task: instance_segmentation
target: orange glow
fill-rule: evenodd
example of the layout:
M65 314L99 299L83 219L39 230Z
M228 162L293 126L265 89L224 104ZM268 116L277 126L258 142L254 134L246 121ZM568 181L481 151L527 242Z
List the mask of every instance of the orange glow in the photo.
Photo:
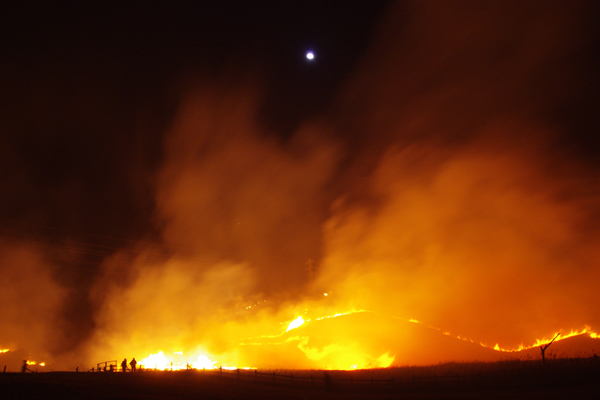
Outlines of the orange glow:
M122 174L113 165L89 183L77 174L43 183L46 174L28 176L47 156L5 177L17 198L33 199L38 183L45 188L48 210L27 209L47 203L8 199L6 205L17 205L24 225L10 233L13 222L0 220L0 312L2 348L0 359L45 359L50 368L93 367L108 360L138 359L139 367L162 369L253 367L263 369L356 369L435 364L450 361L491 361L536 355L562 331L550 349L555 357L591 353L579 348L600 349L600 314L596 297L600 273L600 166L593 157L600 147L590 100L596 86L587 84L595 70L579 61L590 60L588 45L597 43L591 14L564 1L534 13L529 5L501 7L504 2L464 8L445 1L443 6L391 6L369 36L373 40L349 71L329 83L328 98L308 103L310 91L297 92L310 109L295 108L293 99L279 103L271 87L270 68L237 66L214 69L173 68L159 88L141 90L158 95L131 119L118 113L119 129L118 157L98 158L94 168L131 152ZM3 165L11 166L28 143L1 138ZM43 131L44 120L11 126L9 130ZM97 204L124 195L116 208L86 206L81 201L94 200ZM85 125L97 126L94 120L58 118ZM164 109L165 114L151 115L155 99ZM36 150L54 149L43 141L36 144ZM82 206L81 212L69 217L70 208ZM106 221L94 211L112 213ZM100 148L112 149L109 139ZM117 177L114 188L105 185Z
M149 355L149 356L139 361L139 364L145 368L158 369L163 370L168 368L171 363L164 355L163 351L159 351L158 353Z
M426 336L435 342L436 335L468 344L470 349L493 349L494 353L517 352L548 343L548 339L536 340L532 345L509 349L502 348L499 344L492 346L425 324L414 318L408 319L392 317L362 309L352 309L342 312L323 313L329 308L318 301L308 301L282 309L279 313L253 311L253 318L244 318L239 321L229 321L221 325L214 325L220 339L227 346L216 352L213 338L200 347L192 335L188 341L179 341L171 351L156 351L137 363L143 368L164 370L201 369L236 369L239 364L259 368L281 368L347 370L375 368L385 368L395 365L405 365L412 360L411 346L405 345ZM583 334L596 338L597 334L587 327L582 330L574 330L556 340L560 340ZM440 343L431 347L431 358L419 358L425 362L432 362L446 346ZM297 315L300 309L303 315L284 323L278 322L284 314L293 313ZM395 324L399 324L398 337L391 340L385 338L386 332L398 331ZM161 340L173 342L166 334ZM381 331L383 336L372 336ZM133 353L144 353L142 348Z
M290 323L287 328L286 331L287 332L293 329L297 328L305 323L304 319L300 316L291 322Z
M93 358L106 359L106 354L153 354L139 363L149 368L183 368L206 356L200 364L211 366L249 365L259 368L351 369L437 363L441 361L498 359L504 351L518 352L539 345L546 332L596 323L595 304L580 294L591 292L599 275L597 243L579 230L589 226L590 182L573 180L554 171L554 154L542 154L536 138L549 128L536 121L511 115L494 115L495 101L482 111L481 121L471 124L471 107L456 121L452 108L463 100L427 90L416 107L397 114L372 110L375 121L366 116L358 125L394 129L382 136L392 138L395 132L407 133L407 142L382 144L375 154L357 158L357 185L349 175L348 191L322 198L339 172L339 162L346 159L345 144L328 139L327 126L309 126L284 143L264 135L256 116L260 106L252 87L232 89L200 86L186 94L165 140L164 161L156 180L156 219L161 222L163 243L178 252L166 261L159 261L143 248L133 264L128 257L106 260L105 271L132 270L133 276L124 288L109 276L96 286L101 307L96 317L97 335L91 341ZM447 140L439 130L448 124L465 133L467 140ZM288 260L306 260L308 248L320 252L318 261L307 269ZM386 110L403 109L396 104L386 104L388 81L381 93L369 92ZM366 91L376 73L364 77ZM400 96L407 88L395 88ZM574 274L573 259L580 269ZM301 143L300 149L286 143Z
M272 346L276 349L282 347L290 349L297 349L316 367L326 369L346 370L372 368L383 368L391 366L395 358L389 351L371 355L362 348L359 343L333 343L320 347L313 347L310 337L305 335L288 337L282 341L271 341L283 336L290 331L299 329L312 321L316 322L329 320L354 314L368 313L364 310L352 310L346 312L336 313L311 319L306 319L300 316L288 323L285 332L269 335L261 335L244 340L239 345L246 346ZM220 367L224 369L237 369L238 367L214 361L207 353L186 355L181 351L166 353L162 351L158 351L137 362L143 368L163 370L180 370L189 368L202 369L211 369ZM301 367L301 363L296 367ZM251 367L242 367L247 369Z
M303 351L308 359L316 361L324 360L324 363L320 365L322 369L333 370L349 370L375 368L386 368L392 365L395 358L387 352L377 357L370 356L362 351L355 345L348 346L336 344L331 344L326 346L321 349L315 348L308 346L309 337L303 337L297 347Z
M545 338L541 339L536 339L533 344L526 346L522 344L515 348L510 349L502 348L497 342L493 347L480 342L480 346L486 348L490 348L496 351L501 352L515 353L533 348L542 346L550 343L552 339ZM590 326L586 326L580 330L572 330L568 333L564 334L562 333L554 340L555 342L581 335L586 335L593 339L599 339L600 335L592 330ZM463 341L474 343L474 340L457 335L453 335L447 331L442 332L439 328L428 326L428 328L439 331L446 336L450 336ZM420 324L422 323L414 319L410 319L409 322ZM556 332L551 338L555 337L559 332Z
M144 368L162 370L182 370L190 368L199 369L210 369L217 368L217 361L212 361L207 355L203 354L194 355L187 357L183 357L183 352L174 352L172 357L167 357L162 350L157 353L152 354L137 363Z
M353 311L341 312L343 313L338 313L331 315L316 318L317 321L330 318L334 318L342 316L351 314L358 313L369 312L365 310L351 310Z
M573 337L577 336L586 335L593 339L599 338L599 335L591 330L590 326L587 326L580 330L572 330L568 333L565 334L560 332L556 332L552 337L553 337L560 333L560 335L554 341L556 342ZM520 345L518 348L510 349L506 349L500 348L497 343L493 349L504 352L516 352L542 346L550 343L553 339L542 338L544 339L536 339L535 343L529 346Z

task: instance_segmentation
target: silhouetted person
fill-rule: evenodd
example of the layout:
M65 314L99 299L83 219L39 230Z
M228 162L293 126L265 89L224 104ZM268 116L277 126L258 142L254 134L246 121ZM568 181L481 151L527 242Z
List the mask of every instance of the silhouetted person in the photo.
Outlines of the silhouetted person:
M114 365L111 364L109 367L109 371L112 372L114 372Z
M22 373L26 373L28 369L27 366L27 360L23 360Z
M127 360L126 358L122 361L121 365L123 373L124 372L128 371L127 370Z
M131 372L136 372L136 368L137 362L134 357L129 364L131 367Z

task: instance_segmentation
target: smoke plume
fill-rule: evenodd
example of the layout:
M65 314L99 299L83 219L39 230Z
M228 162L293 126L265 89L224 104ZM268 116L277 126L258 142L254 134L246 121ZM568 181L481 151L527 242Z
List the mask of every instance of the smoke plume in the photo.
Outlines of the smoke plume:
M348 85L338 109L338 124L350 132L355 147L366 149L353 155L354 163L344 177L349 190L333 204L333 215L324 226L325 254L320 283L354 306L418 320L476 341L512 348L560 330L580 329L587 325L598 326L593 296L598 275L598 211L600 207L596 165L580 150L594 126L574 122L572 102L593 98L586 86L595 81L586 63L591 22L584 7L563 7L560 3L494 4L472 3L431 6L416 2L397 6L383 27L370 55Z
M9 352L3 355L2 360L7 367L9 371L15 371L21 366L23 359L33 360L39 362L45 361L58 353L64 339L62 328L64 320L62 316L63 304L67 292L55 282L49 271L48 262L38 250L32 246L10 242L0 242L0 272L2 276L0 283L0 319L2 326L0 333L0 342Z
M256 122L261 97L252 85L195 84L186 94L165 141L165 160L157 179L156 220L173 255L166 263L139 258L126 283L110 278L98 285L106 296L98 314L97 357L102 353L155 352L162 348L195 350L198 346L225 359L259 364L258 354L270 354L272 365L323 367L300 360L303 352L310 360L328 356L343 335L346 349L357 349L366 334L362 330L353 345L351 329L343 324L339 334L292 338L286 355L252 347L250 339L278 331L278 324L304 314L369 310L387 318L413 319L474 341L511 348L563 330L599 327L595 285L599 277L597 167L581 150L593 126L572 122L586 114L572 109L590 95L586 80L594 75L585 63L592 20L584 6L566 7L560 3L475 3L430 5L416 2L393 6L374 43L325 119L307 124L285 141ZM429 342L409 332L399 340L392 324L374 319L370 327L381 343L364 361L396 359L396 363L422 363ZM309 256L317 260L316 281L309 281L303 267ZM327 303L315 301L314 293L328 293ZM405 339L415 351L402 353Z

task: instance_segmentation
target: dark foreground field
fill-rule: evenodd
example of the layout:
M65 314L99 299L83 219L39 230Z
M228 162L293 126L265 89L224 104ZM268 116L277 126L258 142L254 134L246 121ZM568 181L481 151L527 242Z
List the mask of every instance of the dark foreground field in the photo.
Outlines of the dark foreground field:
M135 373L78 373L72 372L22 373L0 373L0 399L320 399L348 399L361 398L386 399L600 399L600 366L595 359L586 360L557 362L545 366L535 363L451 364L421 368L398 368L382 370L346 372L340 371L328 371L328 377L321 371L278 371L274 372L238 371L146 371Z

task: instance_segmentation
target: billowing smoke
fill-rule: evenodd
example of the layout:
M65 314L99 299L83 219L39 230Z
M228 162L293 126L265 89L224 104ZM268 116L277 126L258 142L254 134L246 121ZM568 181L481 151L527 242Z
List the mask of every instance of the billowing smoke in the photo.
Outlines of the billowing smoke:
M8 371L18 371L24 359L40 362L46 361L55 354L63 344L64 337L62 327L64 320L62 316L63 303L68 293L55 282L49 271L48 261L35 247L24 244L16 244L12 242L0 242L0 272L2 276L0 283L0 320L2 324L0 331L0 342L4 350L8 350L1 358Z
M591 21L586 10L554 4L457 3L433 6L417 2L392 8L371 50L340 96L327 119L307 125L285 141L256 122L261 98L253 87L201 83L189 90L165 140L165 161L157 180L156 220L173 255L167 262L140 256L124 281L114 278L118 257L106 263L107 278L96 286L100 305L93 355L154 352L164 348L196 351L198 346L212 354L256 365L268 347L253 348L252 339L273 333L273 327L303 313L369 310L380 316L416 320L477 342L511 348L563 330L599 327L595 285L599 277L597 168L580 154L586 126L574 123L573 105L590 93L585 80L593 74L577 63L585 59ZM411 349L428 348L427 337L408 333L401 339L392 324L373 321L371 327L380 342L397 348L377 348L366 363L399 355L409 338ZM312 337L298 337L286 346L311 358L326 357L335 346L336 335L326 332L332 343L319 340L317 327ZM270 354L272 365L293 367L304 366L296 353ZM316 281L309 281L303 265L310 256L317 261ZM353 349L352 329L343 324L339 336ZM396 363L422 363L417 350ZM314 299L314 293L328 293L326 306ZM357 343L370 335L361 330Z
M159 178L157 217L164 227L164 236L166 243L196 257L247 263L259 282L257 289L263 292L296 293L305 286L304 264L308 257L319 257L321 223L325 216L331 196L327 195L327 186L332 178L338 158L336 146L327 142L327 129L309 125L286 143L281 143L258 126L256 119L259 103L256 94L245 88L230 90L209 87L194 90L186 100L167 140L167 160Z
M546 3L521 5L471 3L462 7L455 4L432 7L416 1L390 15L371 54L348 87L339 108L339 124L354 135L356 146L368 149L356 155L353 167L346 176L350 190L333 205L333 216L325 225L325 255L320 283L354 306L419 320L460 336L512 348L560 330L581 329L587 324L599 328L593 292L598 276L598 212L600 204L596 166L578 148L595 125L580 124L572 114L573 105L592 100L588 79L594 78L586 63L591 23L588 10Z
M336 205L335 215L326 225L327 255L323 263L322 284L352 305L386 314L417 319L464 337L469 337L493 345L498 342L506 348L514 348L559 331L598 325L594 302L589 300L598 277L598 232L589 226L591 207L598 204L594 181L549 175L554 166L540 163L533 149L502 148L502 144L478 142L450 153L433 145L389 149L381 159L369 182L369 195L380 199L376 206L357 205L345 208L343 203ZM514 125L504 125L500 129L515 129Z
M221 362L237 363L236 347L245 337L263 334L273 326L281 330L280 324L294 314L285 313L280 317L278 309L307 290L310 281L305 271L306 260L320 257L321 224L328 210L327 185L332 178L338 157L336 146L327 139L328 133L324 127L308 126L284 144L261 130L256 119L259 104L256 91L245 88L225 90L213 85L195 87L186 97L167 137L165 162L157 183L157 223L162 226L165 243L174 255L167 261L157 261L152 249L142 249L143 254L134 265L127 265L118 256L106 263L106 279L99 282L94 292L95 302L103 305L96 319L98 331L93 340L92 357L98 358L105 354L136 354L145 356L158 349L178 349L185 352L208 352L219 356ZM133 276L115 277L117 271L132 271Z

